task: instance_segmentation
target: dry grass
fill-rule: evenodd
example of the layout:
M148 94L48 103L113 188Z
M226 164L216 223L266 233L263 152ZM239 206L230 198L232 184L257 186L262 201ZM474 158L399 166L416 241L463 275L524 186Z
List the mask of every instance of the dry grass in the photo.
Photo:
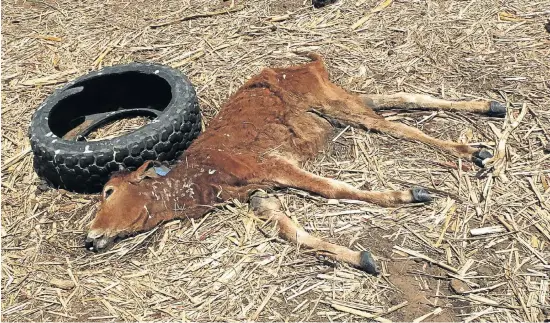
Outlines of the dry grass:
M184 16L215 11L227 3L204 1L29 1L3 1L2 36L2 319L8 321L236 320L285 321L356 321L375 314L391 320L411 320L433 312L426 320L540 321L548 314L550 255L550 155L542 152L550 137L550 37L543 27L550 14L550 1L458 1L395 1L353 30L349 28L376 7L376 0L345 1L317 11L302 2L247 1L242 9L229 14L178 21ZM279 193L288 209L306 229L333 242L359 249L372 249L385 273L377 279L342 264L323 261L304 250L260 233L244 205L229 205L196 222L177 221L119 244L110 253L90 254L83 249L83 234L95 211L96 197L55 190L36 190L40 183L33 171L26 132L33 111L59 83L98 67L134 61L151 61L177 66L189 76L196 87L205 119L212 119L228 96L261 67L299 62L291 50L314 50L324 55L333 80L351 91L384 93L402 91L426 93L449 99L490 98L509 103L515 116L524 103L529 111L507 140L501 177L494 176L493 170L478 172L435 149L377 134L348 128L318 159L307 166L310 170L369 189L400 189L416 183L444 193L431 205L390 209L343 200L337 203L292 190ZM388 116L421 128L441 138L479 142L493 147L506 138L494 134L506 124L503 120L467 114L388 112ZM155 29L150 25L172 22Z
M150 119L146 117L134 117L130 118L125 118L117 120L110 122L103 126L92 131L85 139L89 141L102 140L113 138L129 133L138 129L148 124Z

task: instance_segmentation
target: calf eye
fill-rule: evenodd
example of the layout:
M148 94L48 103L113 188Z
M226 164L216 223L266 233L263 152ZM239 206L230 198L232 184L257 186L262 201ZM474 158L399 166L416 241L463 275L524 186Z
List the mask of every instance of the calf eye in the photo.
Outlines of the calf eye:
M114 191L114 189L112 188L107 188L104 192L104 199L107 199Z

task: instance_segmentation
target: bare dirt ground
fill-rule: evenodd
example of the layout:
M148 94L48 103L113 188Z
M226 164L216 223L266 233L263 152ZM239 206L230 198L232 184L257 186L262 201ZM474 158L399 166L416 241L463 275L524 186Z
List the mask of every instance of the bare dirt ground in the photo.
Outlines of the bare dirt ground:
M233 13L189 19L182 18L231 6L229 1L123 1L11 0L2 2L2 301L2 321L134 321L167 320L218 321L246 320L271 321L412 321L541 321L549 315L550 227L550 155L542 150L550 141L550 35L543 26L550 17L550 1L414 0L407 1L347 0L315 11L307 1L249 1L235 4ZM110 253L92 254L83 249L83 234L96 209L97 195L81 195L53 189L42 190L34 172L26 132L34 109L59 85L94 68L133 61L153 61L177 67L188 75L196 87L206 125L223 103L245 80L266 66L280 66L304 61L291 51L310 50L323 54L333 81L356 93L418 92L449 99L492 99L508 103L511 113L505 120L461 113L387 111L386 115L442 138L500 147L501 157L485 172L427 146L353 128L335 130L335 139L319 158L306 165L310 170L367 189L402 189L418 184L438 191L438 199L428 205L387 208L351 201L331 201L292 189L278 192L288 212L310 233L357 250L371 249L383 271L377 278L345 265L324 260L301 248L261 233L245 205L230 204L195 222L176 221L118 244ZM526 112L518 126L512 118L521 118L520 111Z

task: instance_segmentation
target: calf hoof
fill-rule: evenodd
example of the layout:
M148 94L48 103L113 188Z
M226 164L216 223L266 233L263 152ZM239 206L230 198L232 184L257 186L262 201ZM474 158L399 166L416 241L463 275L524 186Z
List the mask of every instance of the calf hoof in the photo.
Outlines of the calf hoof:
M312 0L312 3L315 8L320 8L325 6L336 2L336 0Z
M376 264L371 254L367 251L361 251L360 254L360 268L368 274L377 275L379 274Z
M489 105L489 110L488 115L494 117L504 117L506 114L506 106L500 103L495 101L491 101Z
M493 157L493 155L487 150L483 149L474 153L472 157L472 162L473 160L474 164L482 168L484 167L487 160Z
M424 188L418 187L414 187L410 190L413 196L413 202L431 202L433 199L430 193Z

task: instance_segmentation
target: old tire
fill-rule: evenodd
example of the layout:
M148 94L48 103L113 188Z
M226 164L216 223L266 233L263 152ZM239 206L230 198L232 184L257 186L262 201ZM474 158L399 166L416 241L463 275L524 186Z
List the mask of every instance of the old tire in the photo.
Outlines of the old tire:
M162 65L141 63L122 65L104 68L76 79L57 90L40 106L33 116L29 130L30 143L34 156L33 163L35 171L52 186L76 192L89 193L99 192L112 173L121 170L134 170L147 160L173 161L182 153L199 134L201 127L200 113L195 90L187 77L178 71ZM141 110L153 111L156 118L148 124L132 132L110 139L94 141L77 141L62 138L74 127L69 123L93 112L105 115L118 113L122 110Z

